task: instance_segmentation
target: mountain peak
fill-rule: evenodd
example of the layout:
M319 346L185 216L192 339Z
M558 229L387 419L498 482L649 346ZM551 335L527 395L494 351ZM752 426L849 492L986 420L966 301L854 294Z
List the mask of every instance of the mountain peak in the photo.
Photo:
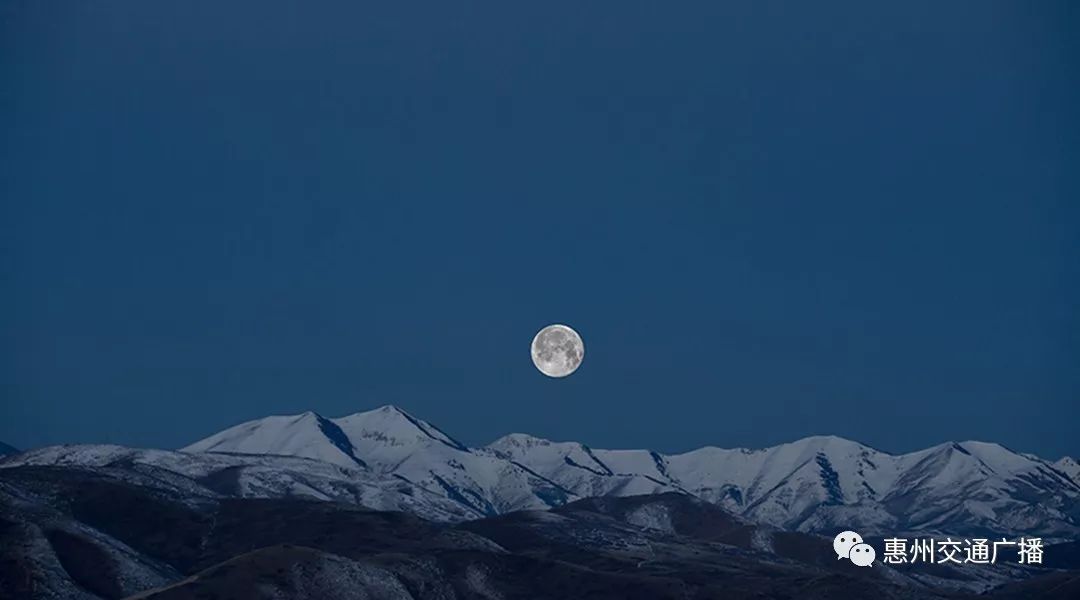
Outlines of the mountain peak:
M354 415L375 414L384 414L382 415L397 414L406 417L411 417L407 411L393 404L386 404L370 410L354 413Z
M969 451L979 450L996 452L998 451L1015 452L996 442L987 442L976 440L965 440L965 441L954 443L956 445L960 446Z
M501 437L490 443L487 447L494 450L504 450L512 448L531 448L539 446L547 446L553 444L553 441L523 433L511 433Z
M19 453L19 450L5 443L0 442L0 456L2 456Z
M394 445L402 445L418 442L427 443L431 442L443 444L453 449L468 452L467 447L429 422L417 418L395 405L385 405L375 409L350 415L332 420L355 442L359 439L378 439Z
M405 410L393 404L387 404L368 410L360 411L332 419L335 421L343 421L347 420L356 421L364 420L373 422L380 421L387 423L392 423L396 422L413 424L424 421L415 417Z
M823 447L830 446L863 446L859 443L836 435L812 435L790 443L793 444L801 444L811 446Z
M1029 468L1033 462L1041 462L1040 458L1030 455L1016 452L998 443L970 440L961 442L947 442L935 447L945 452L956 452L967 456L979 462L996 471L1009 472Z
M243 454L271 454L290 455L316 459L347 467L366 467L365 463L357 457L352 443L337 424L312 411L295 415L273 416L242 423L183 448L183 452L227 452Z

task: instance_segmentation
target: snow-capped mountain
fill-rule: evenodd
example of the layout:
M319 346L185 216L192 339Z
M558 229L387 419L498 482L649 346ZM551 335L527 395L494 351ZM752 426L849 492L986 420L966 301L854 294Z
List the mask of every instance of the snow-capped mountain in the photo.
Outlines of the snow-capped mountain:
M19 452L17 449L3 442L0 442L0 456L10 455L11 454L15 454Z
M515 510L556 506L576 497L574 493L534 473L513 461L482 450L471 450L434 426L392 406L335 419L326 419L313 413L290 417L270 417L236 426L184 448L187 453L218 452L294 455L326 461L341 465L359 465L374 475L403 480L444 496L479 515L498 514Z
M301 447L304 456L362 463L373 472L400 477L485 514L559 505L575 498L612 495L622 496L679 491L713 502L754 521L802 531L823 531L856 526L879 532L928 531L1023 535L1035 530L1046 535L1072 536L1080 532L1080 488L1065 461L1054 464L986 442L947 443L910 454L894 455L834 436L817 436L761 450L708 448L669 456L647 450L601 450L575 442L554 442L523 434L510 434L483 448L468 448L433 425L392 406L386 407L329 421L311 413L300 417L323 424L306 428L302 442L293 433L268 436L290 417L274 417L240 425L184 449L189 452L217 450L279 454Z
M0 459L0 469L41 466L82 468L129 484L155 489L176 498L186 498L197 503L203 499L228 498L309 498L361 505L372 509L409 512L435 521L459 521L478 518L481 514L459 503L398 478L388 478L354 466L343 466L330 462L295 456L205 452L194 453L147 449L135 449L111 445L64 445L38 449Z
M209 454L193 459L153 452L85 446L38 454L38 460L54 460L65 465L0 467L0 597L8 599L102 600L120 598L262 598L285 599L376 598L390 600L493 598L563 599L568 597L677 599L798 597L809 600L842 596L896 599L972 598L954 591L983 591L997 583L1020 581L1037 589L1053 586L1059 597L1070 597L1057 578L1041 582L1037 570L938 568L942 590L929 589L922 580L885 566L867 571L833 559L829 538L753 526L709 503L677 493L622 498L610 497L586 499L549 511L523 511L451 525L434 523L403 512L372 511L340 502L223 497L149 463L176 465L219 460Z
M499 439L488 447L574 491L602 488L606 479L636 475L711 501L754 521L800 531L829 531L857 526L862 531L896 533L908 531L956 533L1018 534L1034 531L1066 537L1075 536L1080 530L1080 484L1063 474L1068 466L1056 466L1036 457L1019 454L996 444L977 442L948 443L908 454L892 455L839 437L819 436L761 450L706 448L669 456L643 450L599 450L572 443L558 443L516 434Z
M365 464L356 454L349 440L334 422L310 411L296 416L273 416L237 425L187 447L184 452L224 452L305 457L351 468L365 468Z
M583 444L575 442L553 442L524 434L509 434L482 449L505 459L519 463L544 476L581 497L588 497L612 495L625 496L683 491L678 483L665 476L661 465L664 458L657 453L645 450L594 450Z
M1039 535L1057 540L1080 536L1080 486L1077 464L1069 458L1053 463L994 444L981 442L948 443L897 456L839 437L818 436L760 450L707 447L670 456L647 450L602 450L575 442L554 442L523 434L510 434L482 448L469 448L435 426L391 405L377 409L331 420L314 413L269 417L235 426L176 452L136 451L107 447L62 447L42 449L0 460L0 467L27 464L82 464L98 467L132 462L174 473L233 495L266 497L302 495L414 512L433 519L455 521L525 509L552 508L580 498L678 492L699 497L751 521L790 530L824 532L854 528L865 535L917 533L1000 536Z

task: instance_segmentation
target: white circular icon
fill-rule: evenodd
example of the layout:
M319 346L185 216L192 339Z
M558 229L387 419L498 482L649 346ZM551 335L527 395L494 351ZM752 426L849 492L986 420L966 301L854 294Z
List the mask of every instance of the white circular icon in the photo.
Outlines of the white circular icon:
M853 531L843 531L834 538L833 547L837 555L837 559L849 558L849 551L854 545L863 543L863 539L860 534Z
M874 548L868 544L864 543L860 543L850 548L849 558L853 564L863 567L872 565L876 557L876 552Z

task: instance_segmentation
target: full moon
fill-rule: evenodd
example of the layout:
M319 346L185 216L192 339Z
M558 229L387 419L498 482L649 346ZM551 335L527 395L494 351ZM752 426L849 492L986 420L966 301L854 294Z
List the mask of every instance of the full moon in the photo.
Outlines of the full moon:
M580 365L584 356L584 344L578 333L568 326L559 324L554 324L543 328L537 333L532 342L531 349L532 360L537 369L547 376L559 378L572 374Z

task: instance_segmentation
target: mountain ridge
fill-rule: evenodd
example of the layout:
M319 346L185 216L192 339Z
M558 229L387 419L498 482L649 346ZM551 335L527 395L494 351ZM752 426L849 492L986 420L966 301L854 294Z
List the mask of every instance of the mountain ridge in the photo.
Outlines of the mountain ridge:
M869 528L924 531L962 524L971 533L1017 531L1037 525L1054 534L1065 536L1080 533L1080 488L1073 462L1053 463L1033 455L1018 453L1000 444L981 441L946 442L911 452L895 455L836 435L817 435L761 449L708 446L670 455L647 449L600 449L575 441L554 441L524 433L505 434L485 446L470 448L433 425L391 404L333 419L313 416L338 426L355 455L349 459L362 461L374 472L399 477L467 505L472 510L488 516L512 510L551 508L579 498L682 492L706 500L752 520L792 530L823 531L853 521ZM278 453L292 447L316 456L334 454L311 440L284 439L266 443L257 432L263 421L289 417L270 417L238 425L182 449L187 452L221 450Z
M295 415L275 415L229 427L167 456L147 451L132 456L119 449L69 448L62 451L43 449L0 460L0 465L85 463L96 468L117 460L171 468L198 481L207 478L245 496L283 497L299 495L415 511L437 520L465 520L515 511L555 508L583 498L681 493L712 503L742 518L786 530L815 533L854 528L863 532L986 535L1038 535L1063 540L1080 535L1080 469L1071 458L1052 462L988 441L947 442L905 454L892 454L834 435L817 435L762 449L704 447L677 454L663 454L649 449L599 449L576 441L558 442L522 433L507 434L484 446L470 448L432 424L391 405L336 418L327 418L311 411ZM304 464L329 464L340 470L308 467ZM288 457L315 462L290 463Z
M396 413L433 439L441 439L451 447L468 450L491 448L508 438L526 438L545 445L574 444L594 448L582 442L555 440L520 431L503 434L488 444L477 446L470 446L461 442L434 424L415 416L406 410L394 404L385 404L372 409L351 413L337 417L328 417L316 411L310 410L297 414L276 414L245 421L183 447L179 451L196 451L195 446L220 434L245 425L269 419L309 416L335 423L355 417L361 417L377 413ZM833 434L814 434L789 442L759 447L706 445L684 451L668 453L646 448L608 448L603 450L609 452L623 452L642 451L655 452L663 456L680 456L705 450L760 452L800 442L819 440L856 444L882 454L894 456L904 456L948 446L972 444L998 447L1018 455L1037 458L1043 461L1050 461L1033 453L1020 452L998 442L973 439L959 441L947 440L922 449L903 452L883 450L864 442ZM1055 462L1077 464L1077 460L1066 455ZM437 432L438 436L431 434L429 430Z
M828 537L775 531L749 524L708 503L679 494L583 500L549 511L524 511L453 524L435 523L404 512L367 510L343 503L296 498L259 499L216 496L204 489L178 490L157 476L140 477L141 470L130 464L89 470L77 466L17 466L0 469L0 509L4 509L5 527L0 528L0 597L98 600L121 598L401 598L622 598L832 598L842 588L848 596L886 598L969 598L1004 581L1038 580L1039 570L1010 571L1009 576L972 577L956 568L937 575L961 593L929 593L922 581L888 567L862 569L834 560ZM102 451L96 458L107 461L115 456Z
M491 515L521 508L544 508L562 504L568 499L566 490L520 464L477 449L471 449L432 424L390 404L375 409L332 419L313 413L291 416L275 416L241 423L181 449L190 453L223 451L259 454L293 454L343 464L351 462L363 463L367 471L379 475L396 477L424 488L441 493L480 515ZM327 435L326 430L333 427L334 436ZM325 427L315 427L314 423L325 423ZM305 426L290 426L294 423L306 423Z

